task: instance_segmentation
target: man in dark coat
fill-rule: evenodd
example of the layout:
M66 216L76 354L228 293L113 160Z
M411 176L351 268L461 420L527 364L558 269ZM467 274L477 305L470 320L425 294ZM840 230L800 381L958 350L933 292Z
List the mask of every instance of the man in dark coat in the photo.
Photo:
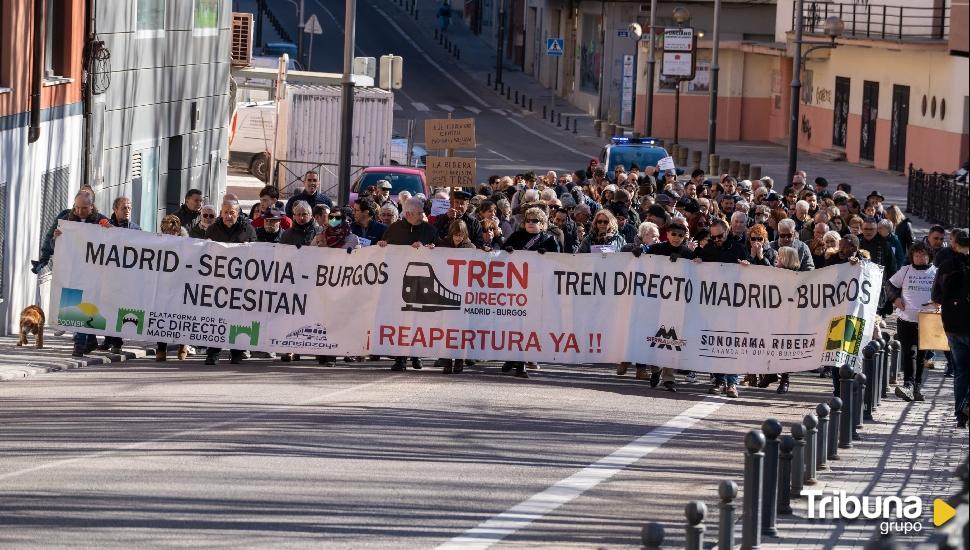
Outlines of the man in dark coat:
M950 236L950 247L953 252L951 257L939 266L931 295L934 302L941 305L943 328L946 333L953 361L953 377L956 419L958 427L965 433L968 420L967 398L970 385L970 329L970 262L970 237L965 229L952 229Z
M463 220L467 226L470 240L478 247L482 247L483 243L481 226L477 218L468 213L468 206L472 195L465 191L460 190L452 192L450 208L446 215L438 216L435 222L435 227L437 231L437 237L444 240L448 234L448 230L452 222L457 219Z
M285 208L286 215L292 217L293 215L293 207L297 201L306 201L312 210L317 204L325 204L332 209L334 204L331 199L319 191L320 184L319 175L314 171L308 171L303 177L304 188L301 192L291 197L287 202Z
M184 228L188 231L200 214L204 199L202 191L195 189L191 189L186 192L183 204L175 211L171 213L178 216Z
M219 218L206 229L206 238L215 242L230 243L241 243L252 242L256 240L255 230L250 223L242 219L240 215L240 207L238 202L230 200L223 203ZM207 347L205 365L216 365L221 348ZM240 364L243 358L243 351L232 349L230 353L230 363L235 364Z
M308 246L322 229L312 217L312 209L305 201L299 201L293 205L293 224L291 228L284 231L280 239L281 244L296 246Z
M352 233L372 243L382 240L385 230L386 232L387 226L377 220L378 206L371 198L358 198L353 205L353 216L354 220L351 226Z

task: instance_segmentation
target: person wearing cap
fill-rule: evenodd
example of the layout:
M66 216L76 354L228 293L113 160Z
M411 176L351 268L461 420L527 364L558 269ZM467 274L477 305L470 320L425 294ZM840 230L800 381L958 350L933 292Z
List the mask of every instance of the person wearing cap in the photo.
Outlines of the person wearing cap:
M866 206L871 205L877 208L878 211L882 209L878 206L883 203L885 199L877 190L872 190L874 191L870 192L866 199Z
M950 247L953 253L951 257L939 266L931 294L933 302L939 304L943 323L953 360L953 392L955 400L955 414L958 428L966 430L968 421L968 390L970 390L970 255L970 238L966 229L952 229L950 240Z
M442 239L447 238L451 222L457 219L464 221L468 230L470 240L474 243L476 247L481 247L484 245L480 223L476 217L468 213L469 202L473 195L463 190L453 190L451 194L450 203L450 207L446 215L438 216L435 221L434 225L437 232L437 239Z
M260 218L261 224L256 230L256 242L273 243L279 243L282 235L281 226L281 220L285 215L282 210L276 208L272 208L262 214Z
M385 230L386 232L387 226L377 220L378 208L375 202L369 198L365 197L356 199L353 205L352 210L354 220L351 226L352 233L359 237L373 243L382 240Z
M311 170L306 173L303 178L304 188L298 193L289 198L285 206L285 214L292 217L294 205L299 201L305 201L310 207L312 213L312 208L317 204L325 204L332 208L333 204L332 200L326 195L319 191L320 185L320 181L319 176L316 171Z
M373 201L375 202L378 208L382 207L386 204L391 203L390 195L393 188L391 182L385 179L376 181L374 194L372 196Z

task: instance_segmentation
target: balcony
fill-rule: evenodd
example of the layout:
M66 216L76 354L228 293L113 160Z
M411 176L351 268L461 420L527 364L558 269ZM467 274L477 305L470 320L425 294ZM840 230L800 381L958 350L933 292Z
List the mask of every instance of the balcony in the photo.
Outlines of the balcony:
M899 42L923 42L942 43L948 40L950 32L950 20L951 8L947 0L942 0L939 5L920 7L905 5L870 4L866 3L811 1L803 2L803 32L807 35L824 35L823 28L827 17L838 16L844 23L845 29L842 37L859 39L884 40ZM794 29L794 13L792 21Z

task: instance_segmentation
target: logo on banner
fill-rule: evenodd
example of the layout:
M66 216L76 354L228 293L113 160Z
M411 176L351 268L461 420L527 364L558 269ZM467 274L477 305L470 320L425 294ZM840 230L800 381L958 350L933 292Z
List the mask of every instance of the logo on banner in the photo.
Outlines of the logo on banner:
M260 328L260 323L257 321L253 321L250 326L242 325L229 325L229 344L236 344L238 336L247 336L249 339L249 345L254 346L258 345Z
M646 341L650 343L650 347L653 348L681 351L683 347L686 347L686 340L679 339L674 327L666 328L662 324L653 337L647 337Z
M270 344L276 346L304 348L331 349L335 348L336 344L328 342L327 329L324 325L318 323L304 326L290 332L281 339L270 338Z
M59 302L58 325L100 330L104 330L107 324L105 319L100 313L98 308L95 304L83 301L83 289L63 288Z
M145 310L125 308L119 308L117 314L117 319L115 331L124 334L129 334L142 335L144 330L145 320Z
M825 351L841 351L851 355L858 355L860 348L865 326L865 320L861 318L849 315L837 317L831 320L827 337Z
M401 311L414 311L429 312L461 309L461 296L443 285L437 277L430 263L416 262L409 262L406 268L402 288L402 297L405 304Z

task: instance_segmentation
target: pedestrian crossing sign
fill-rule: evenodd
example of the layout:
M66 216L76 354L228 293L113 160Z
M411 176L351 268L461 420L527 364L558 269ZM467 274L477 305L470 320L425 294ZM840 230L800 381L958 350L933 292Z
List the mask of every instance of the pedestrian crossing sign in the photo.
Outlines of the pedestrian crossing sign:
M546 54L552 56L562 56L564 48L564 39L560 37L555 38L546 38Z

